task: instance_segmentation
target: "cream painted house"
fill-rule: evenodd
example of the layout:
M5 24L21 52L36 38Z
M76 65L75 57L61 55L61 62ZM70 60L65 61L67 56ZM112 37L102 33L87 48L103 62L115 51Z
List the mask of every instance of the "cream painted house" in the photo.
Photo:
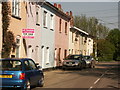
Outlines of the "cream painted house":
M70 29L69 36L69 54L76 54L91 55L93 52L93 40L91 36L86 32L76 27L72 26Z
M0 59L1 57L2 45L2 4L0 2Z
M69 54L81 54L86 55L87 53L87 43L88 33L76 27L72 26L70 29L69 36Z
M93 54L93 42L94 44L93 39L91 36L88 36L87 41L87 53L85 54L89 55Z
M26 20L27 22L26 17L27 14L25 13L27 12L26 9L26 2L21 2L18 0L12 0L12 2L10 1L11 14L10 23L9 30L13 32L15 41L16 42L16 46L15 50L12 50L11 53L10 57L15 57L19 58L26 57L26 43L25 39L22 38L22 29L26 29Z

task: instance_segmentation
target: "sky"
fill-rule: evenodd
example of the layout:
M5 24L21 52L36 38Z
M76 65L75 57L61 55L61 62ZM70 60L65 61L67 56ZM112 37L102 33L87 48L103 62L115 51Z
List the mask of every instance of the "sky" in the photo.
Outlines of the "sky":
M74 16L77 15L82 15L82 14L87 16L88 17L96 17L99 21L99 23L101 23L106 26L110 28L110 29L117 28L118 28L118 1L120 0L103 0L105 1L101 0L47 0L53 3L52 1L55 1L53 2L58 1L55 3L61 4L62 6L62 8L64 12L68 11L72 11Z

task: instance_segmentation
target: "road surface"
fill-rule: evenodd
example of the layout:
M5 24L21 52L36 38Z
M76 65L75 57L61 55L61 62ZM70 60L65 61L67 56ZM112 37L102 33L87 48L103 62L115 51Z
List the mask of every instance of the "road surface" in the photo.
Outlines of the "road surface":
M68 88L72 90L75 89L79 89L77 90L83 89L90 90L99 89L104 88L101 90L120 90L120 84L119 79L120 81L120 75L119 70L120 72L120 66L118 62L101 62L101 63L99 62L96 66L96 68L94 69L86 68L88 69L78 70L59 70L61 69L47 71L43 72L45 73L45 83L44 87L40 88L40 87L33 88L32 90L42 90L42 89L44 90L49 88L49 89L53 90L53 89L57 90L61 88L67 90Z

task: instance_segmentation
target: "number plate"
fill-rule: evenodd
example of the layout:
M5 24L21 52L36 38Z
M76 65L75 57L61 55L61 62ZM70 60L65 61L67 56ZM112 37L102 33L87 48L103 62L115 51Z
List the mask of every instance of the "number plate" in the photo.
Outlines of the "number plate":
M12 75L0 75L0 78L12 78Z

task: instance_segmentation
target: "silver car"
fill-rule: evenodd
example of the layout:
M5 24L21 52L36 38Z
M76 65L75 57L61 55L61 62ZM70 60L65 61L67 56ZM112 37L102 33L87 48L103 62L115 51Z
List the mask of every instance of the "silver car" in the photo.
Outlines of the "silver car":
M86 67L93 68L95 68L95 62L96 62L94 58L92 56L86 55L87 56L83 56L83 60L85 61L86 65Z
M76 68L81 70L81 69L85 67L85 61L81 59L84 57L82 55L78 55L74 54L76 55L68 55L63 61L63 65L62 66L63 70L71 68Z

